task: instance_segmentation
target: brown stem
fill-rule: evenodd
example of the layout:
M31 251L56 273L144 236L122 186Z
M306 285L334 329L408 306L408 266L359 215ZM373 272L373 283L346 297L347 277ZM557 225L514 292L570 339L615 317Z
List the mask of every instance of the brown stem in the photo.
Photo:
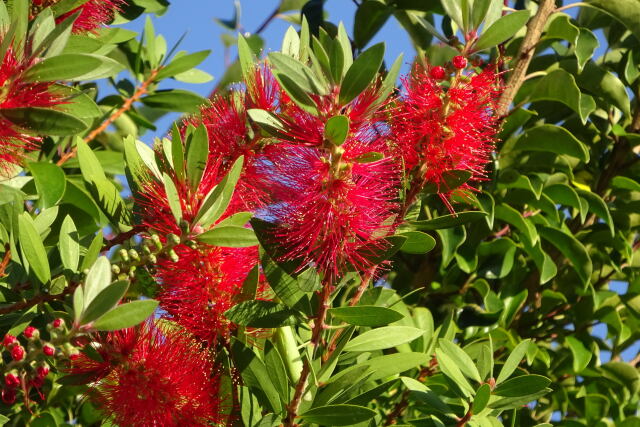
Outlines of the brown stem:
M120 244L131 238L137 234L146 231L147 227L143 225L136 225L129 231L121 233L117 235L111 239L107 241L103 247L102 246L101 252L104 252L115 246Z
M125 100L122 106L111 114L101 125L93 130L84 138L84 142L89 142L96 138L101 133L106 130L109 126L123 114L131 109L132 105L136 102L139 101L142 96L147 93L149 85L153 83L159 70L159 68L151 71L149 77L137 87L133 94ZM76 156L77 151L77 147L73 147L73 148L61 156L57 163L58 166L60 166L70 159Z
M330 298L333 287L330 283L323 283L319 305L318 313L315 320L310 341L312 348L311 354L314 354L321 341L322 333L326 327L325 321L330 304ZM303 396L306 389L312 361L307 359L304 365L298 382L295 388L293 397L290 403L287 407L287 416L283 425L286 427L292 427L296 426L295 420Z
M472 408L470 407L467 413L456 423L456 427L464 427L471 418L473 414L472 412Z
M541 0L537 13L528 24L528 29L519 50L516 65L512 70L504 90L499 100L497 113L499 117L503 117L507 115L509 108L522 84L526 75L528 67L532 59L534 51L541 37L543 31L548 19L555 9L555 0Z
M64 289L62 293L54 295L48 294L40 294L28 300L17 302L8 306L0 307L0 314L5 314L28 308L41 303L58 300L64 299L68 295L72 293L78 285L78 283L71 284L65 289Z
M408 405L410 390L405 390L400 400L396 404L391 412L387 416L384 426L388 426L396 424L396 421L401 417ZM437 360L434 356L430 362L429 366L421 369L419 374L416 381L423 382L428 377L435 374L435 368L437 365Z
M11 258L11 252L8 244L6 245L5 246L5 253L3 258L1 262L0 263L0 278L5 276L5 271L8 265Z

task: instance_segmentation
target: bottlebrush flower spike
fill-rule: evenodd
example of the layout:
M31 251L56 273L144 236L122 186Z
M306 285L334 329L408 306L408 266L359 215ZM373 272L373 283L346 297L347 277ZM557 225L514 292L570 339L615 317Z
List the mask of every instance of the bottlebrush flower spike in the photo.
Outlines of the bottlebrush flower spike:
M125 0L90 0L77 8L59 17L56 21L60 22L69 17L79 12L80 13L73 25L73 33L78 33L95 32L111 21L112 21L115 13L119 11L125 4ZM43 8L58 2L58 0L34 0L33 4L37 7Z
M498 99L502 89L500 78L490 65L479 73L473 71L466 74L458 72L442 85L440 68L417 64L404 82L406 91L393 115L392 125L398 146L398 155L402 156L407 170L417 171L416 182L430 182L440 186L444 181L443 175L448 171L459 169L471 171L473 180L485 179L486 173L484 169L495 144L495 138L498 128L498 118L495 113ZM456 57L454 67L458 69L466 65L466 58ZM443 199L448 204L446 197L447 189L443 189ZM468 184L462 188L471 188Z
M237 297L248 274L258 261L258 247L238 248L226 248L203 245L195 250L182 245L175 249L180 259L176 262L164 259L159 261L157 277L160 283L160 292L157 297L163 310L167 312L166 317L182 326L200 340L210 345L214 345L221 339L227 339L232 329L230 322L225 317L223 313L238 303ZM258 287L259 294L263 286Z
M367 98L353 100L342 112L352 119L349 134L344 144L338 146L325 142L318 147L304 141L282 142L267 151L269 158L266 164L275 178L272 188L274 200L265 211L264 219L277 225L273 233L274 241L284 249L283 259L300 261L299 269L312 265L327 276L337 277L348 269L362 271L373 265L372 259L388 244L383 238L393 232L393 219L398 210L396 187L399 182L399 169L388 156L389 129L377 122L378 109L368 107L373 106L371 93L365 92L361 96ZM316 135L319 118L298 110L294 116L299 127L310 122L309 135ZM324 123L321 122L320 136L323 141ZM335 97L333 111L340 111ZM379 159L364 159L370 155L379 156ZM323 104L319 109L327 108Z
M94 402L119 425L136 427L177 426L209 426L221 422L221 410L225 400L220 395L218 376L214 371L210 355L198 342L181 332L147 324L98 336L95 345L96 350L100 353L104 361L98 362L83 354L71 362L70 374L83 373L94 379L89 395Z
M65 102L62 98L49 90L54 82L33 82L25 80L24 73L35 63L35 59L27 56L19 57L13 49L9 48L5 54L0 66L0 171L5 170L12 164L18 164L22 162L25 151L35 150L42 139L28 133L28 129L24 129L13 123L1 114L3 110L16 108L35 107L47 108Z

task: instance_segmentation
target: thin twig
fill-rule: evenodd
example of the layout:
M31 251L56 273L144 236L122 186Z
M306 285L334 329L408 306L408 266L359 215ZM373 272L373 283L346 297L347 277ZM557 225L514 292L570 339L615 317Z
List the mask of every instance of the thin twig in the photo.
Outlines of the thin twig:
M149 85L153 83L159 70L158 68L157 70L152 70L149 76L134 92L130 97L126 99L121 107L115 111L98 127L93 130L84 138L84 142L89 142L96 138L101 133L106 130L109 126L123 114L131 109L132 105L136 102L139 101L142 96L147 93ZM77 152L77 147L74 147L70 150L61 156L57 163L58 166L60 166L70 159L76 156Z
M5 314L32 307L41 303L64 299L68 295L72 293L78 285L78 283L72 283L65 289L59 294L51 295L53 294L40 294L28 300L18 302L4 307L0 307L0 314Z
M312 356L320 344L322 335L325 328L325 322L330 302L330 298L333 287L330 283L323 283L319 305L318 314L315 320L312 332L310 343L312 347ZM287 407L287 416L283 425L286 427L292 427L296 426L295 420L303 396L306 390L311 367L312 360L306 360L301 373L300 378L295 388L294 394L290 403Z
M4 277L5 275L5 271L8 265L11 258L11 252L8 244L6 245L5 246L5 253L1 263L0 261L0 277Z

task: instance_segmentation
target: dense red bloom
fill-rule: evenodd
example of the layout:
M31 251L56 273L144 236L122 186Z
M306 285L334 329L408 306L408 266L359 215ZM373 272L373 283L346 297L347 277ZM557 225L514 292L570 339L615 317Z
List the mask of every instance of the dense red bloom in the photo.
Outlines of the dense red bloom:
M8 334L7 333L4 337L3 341L3 345L8 348L17 342L17 338L15 336Z
M494 145L498 122L495 112L501 87L500 79L490 66L479 73L458 74L445 84L441 85L433 75L434 68L418 65L405 80L406 93L393 117L392 124L398 146L398 155L402 155L407 171L417 167L421 168L419 179L440 185L444 182L443 176L447 171L459 169L471 171L473 180L483 179L486 175L484 169ZM442 193L448 193L447 189L442 189Z
M35 58L19 58L13 49L9 48L5 54L0 65L0 110L27 107L50 107L62 103L63 99L49 90L54 82L32 82L25 79L24 74L35 62ZM40 138L29 134L27 129L22 129L1 115L0 120L0 169L5 168L10 164L19 164L22 160L24 152L35 149L41 140Z
M45 344L43 347L43 353L47 356L53 356L55 353L55 348L52 346L48 344Z
M161 308L167 312L167 317L185 328L199 339L211 345L215 344L219 337L228 337L231 325L223 313L238 303L237 297L248 274L258 261L258 247L240 248L227 248L204 245L194 250L185 246L178 247L176 251L179 257L178 263L163 258L159 263L157 277L160 283L161 290L158 296Z
M201 348L200 344L185 334L174 330L161 329L148 323L137 327L98 336L95 348L101 354L103 361L96 361L83 354L72 362L70 373L87 375L96 381L88 395L119 425L136 427L207 426L220 422L222 401L219 391L219 382L211 361L211 355Z
M73 32L77 33L94 32L108 23L113 19L115 13L120 10L125 3L125 0L90 0L77 8L58 18L58 23L70 16L80 12L80 13L73 25ZM44 3L52 1L50 0L39 0ZM55 0L51 3L57 3Z
M16 387L20 384L20 380L18 376L12 373L7 373L5 376L5 385L8 387Z
M452 61L453 66L458 69L462 69L466 68L467 64L467 60L464 56L458 55L453 58Z
M35 336L39 335L39 332L35 327L31 326L27 326L24 331L23 333L25 337L29 339Z

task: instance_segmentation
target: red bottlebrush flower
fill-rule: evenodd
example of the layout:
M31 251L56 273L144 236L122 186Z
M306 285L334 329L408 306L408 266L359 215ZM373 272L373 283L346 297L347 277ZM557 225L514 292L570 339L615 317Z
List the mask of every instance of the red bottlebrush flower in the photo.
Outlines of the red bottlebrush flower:
M138 327L97 336L96 349L106 361L98 362L84 355L72 362L71 373L88 373L97 380L88 394L118 425L137 427L174 426L207 426L220 422L223 400L220 395L218 378L213 368L211 355L189 336L174 330L164 330L147 323Z
M210 345L214 345L218 339L228 337L232 326L223 314L237 303L236 297L241 290L242 286L250 271L258 262L258 247L238 248L211 247L206 245L195 249L180 245L176 249L179 259L177 263L163 258L159 261L157 277L160 283L161 290L158 296L161 308L167 312L167 317L183 327L197 338Z
M79 12L80 13L73 25L73 32L77 33L95 32L113 20L114 14L119 11L125 4L125 0L90 0L77 8L59 17L56 21L60 22L73 15Z
M35 58L22 59L17 57L13 49L9 48L5 54L0 67L0 110L29 107L50 107L62 103L63 99L49 90L54 82L38 83L27 81L23 77L25 71L34 64ZM2 116L0 120L0 169L5 169L10 164L18 164L22 161L24 152L35 149L42 140L38 137L27 134L27 130L21 128Z
M42 349L43 353L47 356L53 356L55 353L55 348L52 346L48 344L45 344Z
M6 334L3 340L3 345L8 348L10 347L17 342L17 338L15 336L8 334Z
M277 203L273 203L266 211L264 218L276 224L273 238L285 251L284 260L300 260L299 269L311 264L328 276L336 276L348 269L363 270L375 264L371 260L387 245L383 238L393 232L393 215L397 213L396 188L398 181L398 171L394 163L388 158L361 164L359 159L372 153L385 153L387 142L371 133L357 134L336 150L343 153L339 163L331 164L332 158L326 151L308 147L274 147L272 161L274 176L280 177L280 186L276 193Z
M484 169L494 145L498 124L498 119L495 114L498 97L501 91L501 83L499 78L490 66L478 74L472 73L468 75L461 74L454 77L450 83L448 89L438 83L427 67L418 65L405 80L406 93L393 117L392 125L398 144L398 155L402 156L407 170L412 170L419 166L420 170L417 182L429 182L440 185L444 182L443 175L450 170L462 169L472 172L472 180L480 180L486 176ZM440 190L446 196L447 188ZM464 188L472 188L465 184Z
M255 67L250 79L246 82L247 90L247 108L257 108L272 111L276 109L280 98L280 87L271 71L264 63Z
M13 388L11 387L16 387L20 384L20 380L18 376L12 373L7 373L5 376L5 385L8 387Z
M25 358L25 350L22 346L18 345L15 345L11 350L11 356L14 361L19 361Z

